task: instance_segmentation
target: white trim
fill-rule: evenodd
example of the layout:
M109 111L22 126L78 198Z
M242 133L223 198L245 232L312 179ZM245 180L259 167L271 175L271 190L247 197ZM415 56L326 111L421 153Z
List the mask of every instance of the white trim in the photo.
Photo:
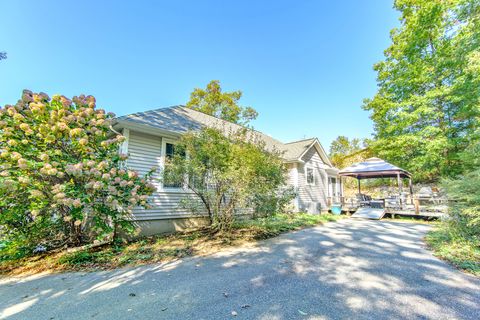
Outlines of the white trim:
M302 164L306 162L300 159L296 159L298 160L284 160L282 161L286 164L297 164L299 163Z
M293 180L293 187L298 188L299 184L299 180L298 165L297 163L293 163L292 167L291 168Z
M329 158L318 139L319 138L315 138L314 140L299 157L298 160L302 161L301 160L301 158L314 146L316 147L317 151L319 154L321 159L328 165L333 168L333 166Z
M132 130L136 132L146 133L152 135L163 137L167 137L173 139L179 139L184 133L175 132L161 129L146 124L136 123L131 121L117 120L117 123L113 126L116 127L123 128L127 128Z
M163 172L165 168L166 154L166 144L168 143L174 145L178 144L178 140L169 139L162 136L161 141L161 161L160 159L161 167L161 173L163 176ZM165 187L163 181L161 183L161 191L166 192L174 193L179 192L184 192L188 191L184 188L180 187Z
M293 183L293 187L296 194L294 199L293 200L293 205L296 212L300 211L299 210L300 205L299 200L300 202L299 195L299 180L298 163L296 162L295 161L292 165L290 169L292 177Z
M130 134L130 130L127 128L123 128L122 133L122 134L125 138L125 139L121 144L119 149L119 153L127 155L128 153L128 146Z

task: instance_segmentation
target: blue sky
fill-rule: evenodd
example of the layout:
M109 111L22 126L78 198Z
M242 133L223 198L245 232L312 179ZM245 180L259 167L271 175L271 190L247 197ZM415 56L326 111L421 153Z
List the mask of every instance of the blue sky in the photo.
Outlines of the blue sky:
M95 95L99 106L119 115L185 103L194 87L203 87L212 79L220 80L225 91L241 89L244 94L241 103L255 108L260 115L254 123L255 128L285 142L314 136L318 137L327 150L335 136L368 137L372 134L372 124L367 113L361 109L362 101L376 92L375 74L371 66L383 58L383 51L389 44L389 30L399 25L398 15L392 8L392 2L387 0L311 1L128 1L25 1L0 1L0 51L7 51L8 59L0 62L0 105L15 103L24 88L53 94L60 93L70 97L82 93Z

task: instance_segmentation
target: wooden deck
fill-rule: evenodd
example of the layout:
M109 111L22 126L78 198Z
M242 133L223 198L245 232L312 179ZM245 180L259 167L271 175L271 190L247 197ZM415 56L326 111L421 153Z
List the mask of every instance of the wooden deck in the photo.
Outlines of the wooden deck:
M435 199L432 201L425 201L425 199L407 199L409 200L398 206L393 206L389 203L384 201L383 206L380 200L371 207L367 206L360 206L352 201L344 201L342 207L342 211L345 212L354 214L358 210L365 208L385 208L385 214L393 216L403 216L425 218L439 218L447 216L448 205L448 199Z
M351 217L354 218L362 218L367 219L378 220L382 219L385 214L385 209L381 208L362 207L357 210Z
M403 216L418 217L427 217L440 218L446 216L446 213L442 211L431 211L433 210L424 211L420 210L418 213L413 209L398 209L386 208L385 212L386 214Z
M410 208L408 207L403 209L397 208L390 208L386 207L384 211L386 215L397 216L406 216L410 217L429 218L441 218L446 216L446 211L438 209L438 210L433 209L419 210L417 213L414 207ZM354 215L358 210L363 211L361 210L369 207L356 208L347 206L342 207L342 212L352 213Z

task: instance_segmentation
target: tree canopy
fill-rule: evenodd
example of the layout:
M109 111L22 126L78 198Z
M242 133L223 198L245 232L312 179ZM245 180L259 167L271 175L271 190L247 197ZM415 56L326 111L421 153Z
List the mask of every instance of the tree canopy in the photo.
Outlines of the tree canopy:
M361 140L357 138L350 139L345 136L339 136L331 143L329 153L330 159L333 165L338 168L344 168L346 165L344 160L348 157L364 149L364 143L362 144Z
M257 117L258 113L252 108L239 105L239 101L242 96L242 91L223 92L219 80L211 80L205 89L195 88L191 95L186 107L188 107L201 112L235 123L242 124L246 124Z
M376 64L374 68L377 72L378 92L373 98L364 100L364 109L369 110L375 127L375 141L371 146L377 155L411 171L417 179L431 181L443 176L454 176L462 172L462 161L460 154L472 141L472 133L479 124L480 108L480 2L476 0L458 0L442 1L420 0L396 0L394 6L401 14L401 26L391 32L392 45L385 50L385 60Z

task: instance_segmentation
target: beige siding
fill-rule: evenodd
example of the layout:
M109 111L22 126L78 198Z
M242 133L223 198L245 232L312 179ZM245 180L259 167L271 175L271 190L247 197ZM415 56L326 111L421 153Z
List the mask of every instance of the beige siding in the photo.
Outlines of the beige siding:
M148 173L153 168L159 169L161 165L161 138L159 137L142 133L130 131L128 143L128 151L129 157L127 161L127 166L132 169L137 171L141 175ZM159 185L159 174L158 170L154 176L155 177L154 184Z
M164 219L186 217L195 215L190 211L181 206L181 201L187 197L191 197L191 193L184 190L172 189L163 189L161 184L160 177L162 162L161 137L133 131L130 131L128 145L129 158L126 163L128 167L139 172L139 174L144 175L153 167L158 169L153 178L153 183L157 186L157 191L152 196L151 200L152 208L148 209L136 208L134 211L135 218L138 220Z
M298 164L296 163L291 163L287 165L287 173L288 171L287 180L287 186L293 187L297 192L298 190L298 181L299 177L298 172ZM298 195L296 198L292 200L291 205L292 205L294 210L299 212L299 206Z
M297 185L298 177L297 164L295 163L290 163L292 164L288 164L287 169L288 174L287 179L287 183L288 185L296 187Z
M324 169L327 165L321 159L315 147L309 149L302 158L304 163L298 165L298 202L300 211L306 211L312 213L317 213L327 210L327 195L328 191L327 186L327 175ZM306 168L312 168L314 175L314 185L307 184L306 175Z

